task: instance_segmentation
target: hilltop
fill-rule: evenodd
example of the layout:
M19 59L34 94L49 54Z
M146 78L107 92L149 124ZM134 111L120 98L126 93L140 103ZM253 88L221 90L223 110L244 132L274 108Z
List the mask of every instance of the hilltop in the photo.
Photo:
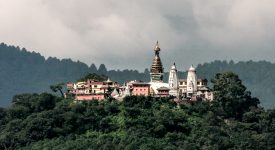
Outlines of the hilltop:
M145 69L143 73L136 70L108 70L103 63L97 68L94 64L88 65L79 61L73 61L70 59L63 59L61 60L54 57L50 57L46 59L38 53L34 52L30 52L23 48L13 46L9 46L3 43L0 46L0 81L1 85L0 90L0 98L1 96L0 106L5 106L10 105L11 101L13 95L21 93L31 93L49 91L50 85L62 82L75 81L89 73L94 73L107 75L109 77L113 80L122 83L125 81L136 80L149 81L150 78L148 69ZM240 62L215 61L208 63L204 63L197 66L198 77L202 77L206 78L210 81L215 74L219 72L232 71L238 74L248 89L252 91L253 95L260 98L263 106L267 108L275 108L275 79L275 64L265 61L253 62L255 61ZM180 77L186 77L186 72L179 72ZM168 79L168 73L165 73L164 80ZM169 67L164 70L168 71Z
M266 110L258 106L259 100L252 96L236 75L232 73L216 74L213 81L214 95L215 99L211 102L198 101L188 104L178 104L167 98L161 98L138 96L128 96L121 102L114 99L108 99L101 101L94 100L79 103L75 102L71 99L66 99L46 93L38 94L28 94L18 95L14 97L12 106L8 108L0 109L0 149L96 149L144 149L148 150L159 149L246 149L275 149L275 110Z

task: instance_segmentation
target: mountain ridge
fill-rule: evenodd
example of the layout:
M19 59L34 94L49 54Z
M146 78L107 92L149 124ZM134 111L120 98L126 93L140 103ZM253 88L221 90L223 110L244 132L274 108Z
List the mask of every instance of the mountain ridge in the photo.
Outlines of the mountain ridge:
M105 74L115 81L122 83L126 81L135 80L149 81L150 78L149 71L146 67L143 73L136 70L130 70L126 69L122 70L108 70L104 64L102 64L97 68L95 64L88 65L82 62L69 59L58 59L55 57L46 58L39 53L35 52L30 52L24 48L21 48L17 46L10 46L1 42L0 47L0 80L1 84L0 89L0 106L8 106L10 103L13 95L23 93L40 93L45 91L49 91L49 86L56 83L63 82L75 81L89 73ZM215 74L219 72L232 71L238 74L248 88L248 89L252 91L252 95L260 98L262 105L267 108L275 108L274 98L275 96L275 81L271 80L275 78L275 64L267 61L243 61L237 62L229 61L222 61L216 60L211 62L200 64L197 67L197 73L199 78L205 78L209 81L213 78ZM180 71L178 76L181 78L186 78L186 72ZM167 71L164 76L165 82L168 78Z

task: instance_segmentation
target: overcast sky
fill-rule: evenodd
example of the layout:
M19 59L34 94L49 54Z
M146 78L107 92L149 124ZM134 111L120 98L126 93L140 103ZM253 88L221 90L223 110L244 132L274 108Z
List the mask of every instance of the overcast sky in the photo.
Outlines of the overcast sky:
M162 61L166 71L174 61L180 70L186 70L191 64L195 64L212 61L216 59L221 60L267 60L275 63L275 0L19 0L0 0L0 42L4 42L10 45L16 45L27 48L28 50L39 52L46 57L53 56L60 58L71 58L74 60L79 60L88 64L94 63L98 66L100 63L104 63L110 69L122 69L126 68L143 70L151 66L153 55L153 48L158 39L162 49L161 54Z

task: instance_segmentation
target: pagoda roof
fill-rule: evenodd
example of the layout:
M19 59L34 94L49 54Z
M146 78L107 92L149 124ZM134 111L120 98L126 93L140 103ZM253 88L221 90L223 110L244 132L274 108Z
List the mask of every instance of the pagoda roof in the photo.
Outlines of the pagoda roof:
M132 85L151 85L149 83L141 82L133 82Z
M157 89L159 91L170 90L169 88L165 87L161 87Z

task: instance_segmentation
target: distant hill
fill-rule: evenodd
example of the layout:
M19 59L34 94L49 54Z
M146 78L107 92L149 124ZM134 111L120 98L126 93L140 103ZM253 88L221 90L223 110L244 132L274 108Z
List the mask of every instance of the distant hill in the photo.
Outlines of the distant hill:
M115 80L119 82L136 79L140 80L144 80L149 79L149 74L146 75L135 70L124 70L120 71L110 70L108 72L104 64L101 64L97 70L96 66L93 63L90 67L86 64L79 61L75 62L70 59L64 59L60 60L56 58L52 57L46 59L38 53L34 52L28 52L26 49L13 46L9 46L1 42L0 47L0 106L6 106L10 104L12 98L15 94L24 93L29 93L38 92L49 91L49 86L56 83L62 82L75 81L79 79L89 73L106 74L110 76L112 80Z
M228 62L224 61L216 61L209 63L205 63L197 67L198 76L202 77L202 76L208 79L212 78L216 72L219 72L232 71L239 75L239 76L243 82L252 93L253 96L258 97L260 98L261 102L261 104L267 108L275 108L275 64L265 61L253 62L255 61L248 61L235 63L232 61Z
M49 86L56 83L62 82L75 81L89 73L105 74L115 81L122 83L125 81L134 80L134 79L138 80L149 81L149 72L147 68L144 72L139 72L136 70L108 70L103 63L98 68L93 64L89 66L86 64L79 61L75 62L70 59L62 59L62 60L52 57L46 59L38 53L34 52L30 52L23 48L13 46L9 46L1 42L0 47L0 106L6 106L10 104L12 96L16 94L49 91ZM216 61L209 63L205 63L197 66L197 73L200 78L206 78L210 81L217 72L232 71L238 74L246 86L251 90L253 95L261 99L261 104L267 108L275 108L275 64L264 61L257 62L251 61L234 63L233 61L229 62L223 61ZM186 78L186 72L180 72L179 75L182 78ZM168 76L167 72L164 79L167 80Z

